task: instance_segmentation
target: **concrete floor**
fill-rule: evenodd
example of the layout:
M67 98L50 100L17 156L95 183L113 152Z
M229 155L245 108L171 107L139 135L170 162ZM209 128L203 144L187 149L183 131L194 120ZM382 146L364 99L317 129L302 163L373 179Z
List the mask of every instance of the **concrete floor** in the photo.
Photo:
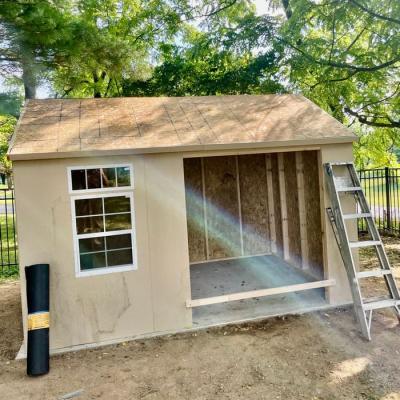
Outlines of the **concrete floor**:
M291 266L279 257L270 255L190 265L192 299L196 299L227 294L289 285L315 281L317 280L299 269ZM223 303L193 308L193 326L209 326L255 319L271 316L303 312L327 307L328 303L324 300L324 289L315 289L299 292Z

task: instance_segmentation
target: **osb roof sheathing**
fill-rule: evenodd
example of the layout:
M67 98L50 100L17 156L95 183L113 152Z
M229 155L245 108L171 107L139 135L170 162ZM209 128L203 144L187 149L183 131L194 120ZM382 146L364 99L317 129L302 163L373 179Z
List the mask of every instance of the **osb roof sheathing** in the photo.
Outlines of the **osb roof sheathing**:
M232 149L350 142L357 139L351 131L314 104L300 95L254 95L167 98L163 97L141 98L77 99L63 99L31 100L26 103L12 140L9 155L11 159L35 159L75 157L87 155L152 153L222 149Z

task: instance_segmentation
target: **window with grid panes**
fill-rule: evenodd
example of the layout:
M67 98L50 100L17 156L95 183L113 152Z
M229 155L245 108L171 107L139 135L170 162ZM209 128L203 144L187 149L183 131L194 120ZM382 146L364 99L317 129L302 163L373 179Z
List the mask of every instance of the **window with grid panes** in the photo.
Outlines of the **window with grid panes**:
M136 268L134 227L133 190L133 181L132 166L111 166L76 168L69 168L70 180L70 189L72 205L73 227L75 246L75 253L78 275L89 275L93 273L102 273L127 270Z

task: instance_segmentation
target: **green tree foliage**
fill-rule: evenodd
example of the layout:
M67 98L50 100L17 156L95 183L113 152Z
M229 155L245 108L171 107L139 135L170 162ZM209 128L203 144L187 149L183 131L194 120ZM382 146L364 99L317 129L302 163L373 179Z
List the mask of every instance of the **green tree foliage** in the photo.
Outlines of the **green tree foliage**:
M166 44L161 47L161 58L163 62L154 68L151 78L145 81L123 80L123 95L170 96L237 94L264 93L275 93L284 91L283 87L279 82L277 77L278 67L277 58L274 52L254 56L251 51L247 50L239 52L232 51L229 45L224 45L223 38L219 35L215 38L211 38L209 34L192 29L185 35L184 46L171 45Z
M0 172L6 174L8 184L11 185L12 181L12 166L11 161L7 158L8 145L16 124L16 117L9 115L0 115Z
M206 24L216 26L241 15L242 11L250 7L248 0L205 0L201 1L179 0L51 0L0 0L0 34L6 45L0 49L0 66L4 72L21 78L25 86L25 98L34 98L37 86L41 78L51 79L54 91L61 96L83 97L121 96L120 86L122 79L144 79L149 76L155 53L160 44L174 40L181 27L190 22Z
M360 142L356 147L356 156L360 164L369 162L373 165L394 165L397 161L395 151L400 145L400 2L391 0L347 0L343 1L329 0L320 1L302 0L292 0L283 2L289 13L288 18L282 25L278 39L287 49L286 62L291 90L298 90L322 107L343 123L354 126L360 137Z
M56 90L63 96L82 97L92 96L99 97L121 95L120 84L122 77L133 79L144 78L149 71L150 51L156 40L176 33L177 15L167 2L159 1L142 1L130 0L122 2L109 0L105 1L81 0L77 2L77 11L70 24L71 43L67 53L61 55L62 60L59 67L54 71L53 76Z
M11 92L0 93L0 115L11 115L15 117L18 117L20 113L20 109L23 102L23 96L19 92L15 91L9 91Z
M70 16L67 12L66 2L59 0L32 0L28 1L18 0L0 0L0 39L3 44L0 48L0 73L8 78L12 77L21 80L24 86L25 98L34 98L39 81L44 77L48 67L55 67L57 63L56 57L66 46L65 42L68 37L68 21Z
M75 45L67 57L67 61L64 66L56 70L54 76L55 86L63 96L85 96L92 95L96 97L126 95L126 88L121 87L128 82L140 82L139 87L151 77L154 70L152 66L157 60L160 52L168 58L173 56L167 54L173 45L167 45L178 39L189 23L200 23L216 29L217 26L226 24L244 14L249 8L254 9L246 0L193 1L181 0L154 0L150 1L130 0L121 1L109 0L79 0L79 12L75 17L77 22L73 28L72 38L80 37L79 43L74 39ZM147 85L154 87L154 83L165 86L164 78L169 74L161 72L159 77L152 79L153 84ZM164 92L161 87L154 90L147 90L147 94L156 94ZM173 91L168 95L174 95Z
M4 45L0 47L0 74L8 78L12 76L23 81L27 98L35 96L36 87L41 80L47 80L58 97L95 97L129 95L167 95L171 96L282 92L286 91L302 93L343 123L352 127L361 138L355 149L359 165L396 165L398 156L400 129L400 1L390 0L266 0L271 7L270 15L256 16L253 0L245 0L0 0L0 37Z

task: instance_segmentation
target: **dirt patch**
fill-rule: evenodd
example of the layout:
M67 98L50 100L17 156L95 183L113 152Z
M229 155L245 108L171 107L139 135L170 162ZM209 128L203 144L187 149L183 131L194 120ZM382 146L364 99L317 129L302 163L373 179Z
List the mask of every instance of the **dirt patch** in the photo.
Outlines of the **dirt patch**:
M386 237L382 239L384 240L385 248L387 254L395 276L400 283L400 238L396 237ZM365 298L372 297L378 297L387 294L386 286L382 278L369 278L361 280L361 289L362 293ZM360 248L360 269L361 271L379 268L379 263L373 248Z
M0 397L7 399L57 399L67 393L82 390L77 400L90 399L205 399L339 399L400 400L399 366L400 362L400 329L392 312L376 313L373 323L373 342L367 342L361 339L351 309L345 309L284 318L269 319L260 323L248 324L159 338L136 341L52 357L50 374L39 378L28 378L25 374L25 361L11 361L19 346L21 338L19 318L19 289L17 283L7 284L11 286L0 285L0 345ZM387 248L397 273L400 269L400 241L390 239ZM362 254L363 260L369 255Z
M22 338L21 306L20 297L20 286L18 281L8 281L0 283L0 362L6 360L13 359L21 346Z

